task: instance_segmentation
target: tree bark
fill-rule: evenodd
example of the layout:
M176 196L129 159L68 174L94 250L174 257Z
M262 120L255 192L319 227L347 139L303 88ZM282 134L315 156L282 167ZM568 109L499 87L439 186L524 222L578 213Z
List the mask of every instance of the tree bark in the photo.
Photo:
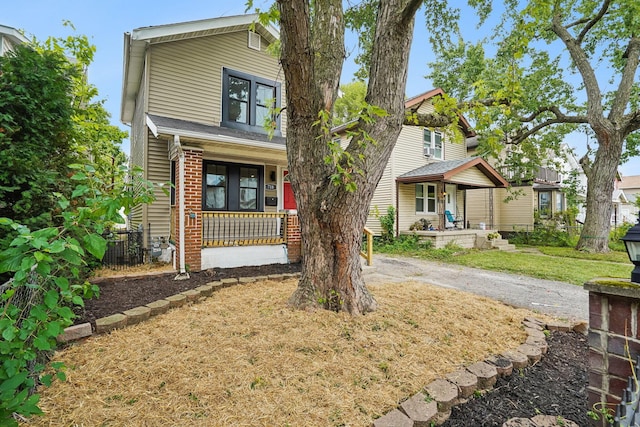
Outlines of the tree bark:
M281 57L287 88L287 152L292 188L295 194L301 227L303 252L302 275L297 289L288 301L291 306L303 309L323 308L355 314L362 314L376 309L377 302L364 283L359 253L370 202L401 129L404 118L404 95L407 77L408 57L413 31L414 16L421 2L416 0L381 0L378 10L375 39L366 101L385 110L389 114L372 123L361 121L358 128L375 140L376 144L367 143L362 135L354 137L345 151L352 163L343 159L338 162L348 173L341 176L344 181L355 184L355 191L349 191L345 185L335 185L336 166L324 160L331 155L329 124L317 123L321 112L330 117L337 94L344 57L344 23L341 0L315 1L312 12L305 0L279 0L282 50Z

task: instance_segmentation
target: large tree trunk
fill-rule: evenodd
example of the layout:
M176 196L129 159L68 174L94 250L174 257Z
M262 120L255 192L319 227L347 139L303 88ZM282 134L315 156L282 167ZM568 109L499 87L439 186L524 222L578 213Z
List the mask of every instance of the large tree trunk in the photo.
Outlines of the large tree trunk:
M615 132L604 134L600 132L598 139L599 146L593 164L584 166L584 170L588 180L585 223L576 249L594 252L608 252L609 235L611 223L612 199L618 166L623 146L623 137Z
M312 13L307 0L279 0L283 68L287 84L287 151L292 188L296 198L301 227L303 246L302 275L297 289L288 302L299 309L319 307L356 314L376 310L376 301L367 289L363 280L359 251L370 202L400 132L404 116L404 94L407 76L408 56L412 37L414 17L420 2L416 0L382 0L379 8L367 97L367 102L385 110L389 114L371 123L360 122L359 129L375 140L376 145L365 141L364 134L354 136L338 163L344 171L338 171L334 163L325 161L335 153L329 146L332 136L329 131L330 121L319 120L319 112L330 118L337 94L344 57L344 20L341 0L314 1ZM347 191L346 183L355 184L355 191ZM344 183L335 185L336 172Z

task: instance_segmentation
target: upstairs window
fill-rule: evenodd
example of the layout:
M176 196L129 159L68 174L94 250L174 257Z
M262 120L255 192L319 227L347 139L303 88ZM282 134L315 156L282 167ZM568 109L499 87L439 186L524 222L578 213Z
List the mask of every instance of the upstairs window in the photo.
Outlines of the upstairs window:
M425 157L438 159L443 160L443 149L442 134L439 132L430 130L425 128L424 131L424 136L423 140L424 152Z
M273 81L224 68L223 73L222 126L258 133L267 133L264 127L265 123L275 122L275 135L280 136L280 118L276 114L275 110L281 106L281 84Z

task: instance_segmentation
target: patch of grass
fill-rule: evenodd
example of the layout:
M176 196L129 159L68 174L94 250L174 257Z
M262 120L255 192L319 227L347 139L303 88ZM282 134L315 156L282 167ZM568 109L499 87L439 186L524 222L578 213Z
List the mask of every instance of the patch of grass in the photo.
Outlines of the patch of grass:
M574 250L576 249L565 247L555 247L541 246L536 248L543 254L559 257L572 258L590 260L612 262L627 264L630 264L628 256L626 252L614 251L607 253L593 253Z
M571 257L556 255L552 259L547 256L534 255L529 253L494 251L496 250L472 250L451 258L448 262L490 270L520 274L543 279L556 280L580 285L596 277L629 277L631 270L629 261L627 265L608 262L600 262L589 259L580 259L576 257Z

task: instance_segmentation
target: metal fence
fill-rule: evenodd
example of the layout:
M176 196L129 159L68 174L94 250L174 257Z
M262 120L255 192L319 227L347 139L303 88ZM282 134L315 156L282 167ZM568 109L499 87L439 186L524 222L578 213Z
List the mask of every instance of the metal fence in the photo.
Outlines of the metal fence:
M143 264L146 260L144 245L144 229L141 228L137 230L111 230L102 235L107 241L107 248L102 261L103 266L115 269L131 267Z
M640 356L638 356L636 360L635 368L635 375L629 376L628 379L627 388L623 391L621 403L617 405L613 426L616 427L635 427L640 426L640 417L639 408L640 392L638 389L637 379L640 374Z

